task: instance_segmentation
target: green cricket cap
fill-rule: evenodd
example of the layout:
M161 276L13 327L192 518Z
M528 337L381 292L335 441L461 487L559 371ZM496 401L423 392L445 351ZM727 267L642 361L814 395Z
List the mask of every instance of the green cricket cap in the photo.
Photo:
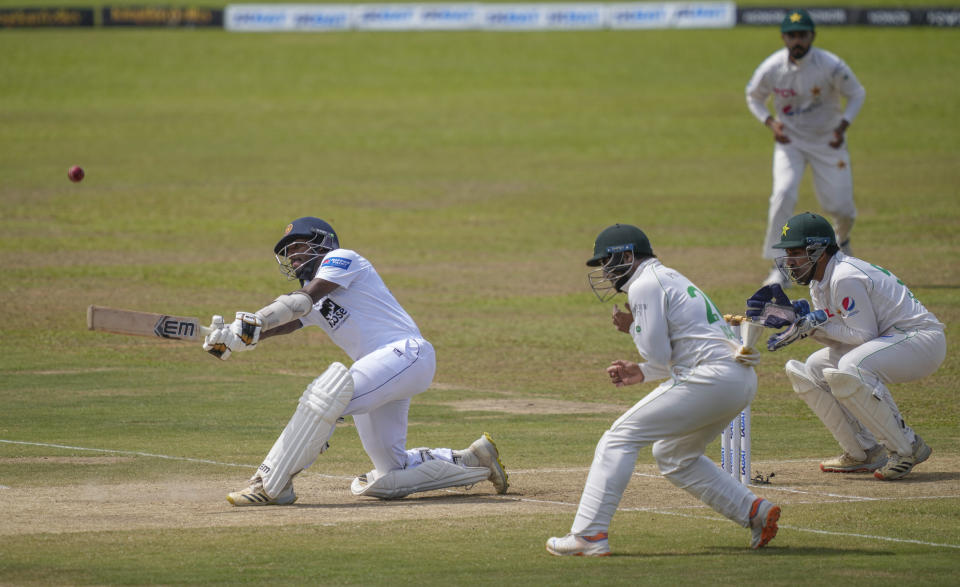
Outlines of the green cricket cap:
M781 24L781 32L786 33L796 31L815 31L815 24L807 11L803 9L795 9L787 12Z

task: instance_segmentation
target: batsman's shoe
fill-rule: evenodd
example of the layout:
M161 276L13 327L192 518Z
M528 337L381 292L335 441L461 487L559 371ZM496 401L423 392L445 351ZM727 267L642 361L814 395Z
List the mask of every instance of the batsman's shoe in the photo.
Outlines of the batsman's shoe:
M927 445L919 435L916 435L913 445L913 451L911 455L907 456L903 456L896 453L890 453L885 465L874 472L874 476L878 479L885 480L894 480L902 478L911 472L915 466L927 460L932 453L932 449Z
M498 494L505 494L509 486L508 477L500 459L499 451L488 433L484 432L482 436L471 444L468 448L462 451L455 451L455 456L459 456L463 465L470 467L484 467L490 469L490 475L488 479L495 487Z
M551 554L557 556L592 556L597 557L610 556L608 534L604 532L591 536L578 536L570 533L563 537L550 537L546 544L546 550Z
M287 483L279 495L274 498L270 498L265 491L261 479L258 477L252 481L250 486L240 491L232 492L227 495L227 501L236 507L253 506L280 505L288 505L292 504L298 499L293 489L292 480Z
M826 460L820 463L820 468L822 472L857 473L875 471L884 465L888 460L886 450L883 446L878 444L873 448L866 452L866 458L863 460L858 460L846 453L834 458Z
M766 500L758 497L752 504L750 514L750 527L752 531L752 537L751 548L755 550L766 546L776 535L778 531L778 527L777 523L781 513L781 508Z

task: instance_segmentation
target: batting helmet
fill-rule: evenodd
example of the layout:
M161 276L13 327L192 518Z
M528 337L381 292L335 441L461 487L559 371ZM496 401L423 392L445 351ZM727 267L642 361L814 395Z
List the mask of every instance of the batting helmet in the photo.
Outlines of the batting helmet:
M807 285L815 277L818 262L825 253L832 254L837 250L835 233L829 222L822 216L809 212L792 216L783 227L780 242L772 246L779 249L804 249L801 255L777 257L774 262L783 275L801 285Z
M291 279L297 278L302 282L313 278L316 272L317 263L322 259L327 252L340 247L338 238L332 226L324 220L314 217L303 217L295 220L286 226L283 237L278 241L274 248L275 255L280 266L280 270ZM295 268L291 256L286 249L295 242L308 244L308 250L294 253L297 257L298 264Z
M600 267L588 272L588 283L601 302L606 301L616 295L627 282L633 273L636 259L654 256L649 240L642 230L634 226L625 224L616 224L603 230L595 240L594 255L585 263L591 267ZM627 252L632 253L628 258Z
M630 250L637 256L654 256L653 252L648 238L642 230L633 225L621 224L615 224L603 230L598 236L595 242L594 255L585 263L589 266L600 266L605 258L610 257L612 254Z

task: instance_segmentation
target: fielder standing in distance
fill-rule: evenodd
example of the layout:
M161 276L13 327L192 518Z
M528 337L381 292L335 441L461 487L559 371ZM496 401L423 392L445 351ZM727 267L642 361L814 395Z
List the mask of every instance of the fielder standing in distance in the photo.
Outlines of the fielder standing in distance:
M772 131L774 140L773 187L769 205L767 230L763 254L767 260L778 256L772 246L778 242L780 229L794 212L805 167L809 164L812 169L816 194L821 207L834 218L841 250L850 255L850 233L856 216L851 169L845 134L862 107L866 92L847 64L834 54L811 46L815 37L815 23L804 9L789 10L781 25L781 34L785 47L768 57L755 71L746 88L747 105L755 117ZM789 287L790 282L774 267L764 283ZM772 94L774 115L770 114L766 102Z
M410 398L428 389L435 372L435 351L388 289L370 262L354 251L342 248L332 226L317 217L302 217L289 224L273 250L283 273L290 279L299 279L303 288L280 297L255 313L237 312L235 322L225 326L220 316L213 316L213 332L206 337L203 349L225 361L232 352L251 350L264 338L292 333L304 326L319 326L354 362L349 369L336 362L306 388L292 418L245 489L228 494L227 500L235 506L286 505L295 502L292 477L310 465L325 449L339 417L350 415L375 469L354 479L350 488L354 494L392 500L417 492L492 481L498 493L505 493L509 484L495 445L486 432L466 450L436 449L405 449Z
M616 224L599 233L588 266L599 267L588 274L591 287L602 302L626 291L632 319L628 329L645 363L616 360L606 369L612 383L618 387L663 379L668 379L622 415L600 438L572 528L566 536L549 538L545 547L552 555L609 556L608 528L634 469L639 449L650 444L661 474L729 519L752 530L751 549L763 548L777 533L780 507L758 497L704 455L705 448L754 397L758 379L752 367L760 359L757 350L743 346L712 301L684 276L665 266L657 259L645 234L636 226ZM614 312L614 325L623 330L623 312Z
M905 423L886 385L917 380L935 372L946 357L945 326L912 294L905 284L888 270L841 252L832 226L824 217L809 212L793 216L782 228L780 242L774 246L786 253L776 261L784 275L800 285L808 285L812 303L802 299L791 302L777 285L763 287L747 301L747 316L768 321L767 326L790 326L769 339L768 349L774 351L808 336L826 346L807 357L805 363L790 359L785 370L794 389L834 435L844 452L841 456L820 463L822 472L871 472L880 480L900 479L931 455L932 449Z

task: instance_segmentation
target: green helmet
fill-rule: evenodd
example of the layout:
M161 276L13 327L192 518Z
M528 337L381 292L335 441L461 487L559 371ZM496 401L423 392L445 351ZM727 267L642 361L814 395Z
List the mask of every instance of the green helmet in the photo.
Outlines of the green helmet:
M815 31L815 25L811 17L807 11L803 9L797 9L788 11L781 24L781 32L784 33L796 31Z
M819 245L826 246L837 244L834 230L829 222L822 216L809 212L792 216L783 227L780 242L773 245L773 248L783 249L792 248L799 248Z
M834 230L828 221L823 217L813 213L805 212L789 219L782 229L781 240L772 248L785 249L803 249L803 254L791 256L785 255L775 259L775 264L783 275L801 285L808 285L816 274L818 262L831 245L837 246Z
M642 230L635 226L624 224L615 224L603 230L596 239L594 249L594 255L586 262L587 266L600 266L605 259L615 253L620 253L626 251L632 251L635 256L654 256L649 240Z
M594 248L594 255L585 263L591 267L599 267L588 273L588 283L601 302L608 300L617 294L630 278L636 266L636 259L654 256L647 236L637 227L624 224L616 224L603 230L597 237ZM630 256L625 255L629 252Z

